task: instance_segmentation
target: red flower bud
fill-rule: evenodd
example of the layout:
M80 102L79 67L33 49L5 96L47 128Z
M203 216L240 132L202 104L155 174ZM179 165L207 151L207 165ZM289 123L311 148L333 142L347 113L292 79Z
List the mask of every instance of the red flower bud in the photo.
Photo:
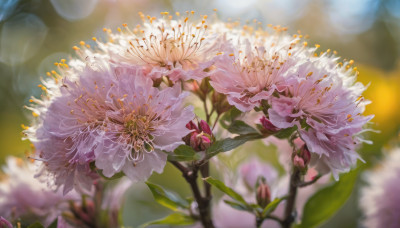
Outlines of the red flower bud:
M260 120L260 121L266 132L272 133L276 132L280 130L280 128L278 128L271 123L264 115Z
M198 123L197 127L191 120L186 126L187 128L194 131L188 134L188 135L183 138L183 140L186 144L187 145L191 146L195 151L203 151L209 148L211 145L213 141L214 137L210 128L206 121L202 120Z

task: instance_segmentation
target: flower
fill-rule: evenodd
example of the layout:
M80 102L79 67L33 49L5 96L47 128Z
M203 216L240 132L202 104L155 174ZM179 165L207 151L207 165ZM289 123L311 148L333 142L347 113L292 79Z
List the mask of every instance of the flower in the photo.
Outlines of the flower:
M400 149L395 147L386 157L382 163L375 170L365 173L364 177L368 186L364 186L361 191L361 197L359 201L360 207L365 217L362 222L363 226L368 228L383 227L394 228L400 226L399 214L400 208L400 196L398 193L400 190L399 180L400 176L400 169L399 165L400 159Z
M34 178L34 173L37 168L37 164L14 157L8 157L6 161L6 165L2 168L6 177L0 183L0 214L10 221L20 219L24 224L39 221L46 227L52 223L68 206L68 200L79 200L81 197L74 192L72 192L64 197L61 191L55 191L45 184ZM2 223L0 222L0 228Z
M269 98L269 103L271 107L268 111L269 119L272 124L279 128L286 128L297 126L300 136L306 144L310 152L319 156L318 162L321 162L328 166L337 180L339 172L348 172L351 166L355 165L357 160L360 159L359 155L355 152L356 146L362 142L367 142L359 135L364 131L363 126L374 116L364 116L362 115L368 102L363 98L362 93L366 88L360 83L354 84L355 78L354 72L350 67L352 61L347 62L342 66L336 63L336 58L325 53L322 57L315 57L301 63L296 69L288 73L286 82L287 86L280 94Z
M227 95L229 103L244 112L252 110L254 107L259 106L262 100L266 100L276 91L281 92L285 85L285 73L295 67L298 63L299 56L303 56L305 48L299 44L300 39L289 36L281 33L287 29L279 27L275 27L276 33L271 35L262 36L262 39L254 39L254 37L232 38L225 47L224 52L216 61L214 65L216 69L211 74L211 84L216 91Z
M0 217L0 228L13 228L12 224L7 220L1 216Z
M59 69L63 75L52 87L47 89L44 98L40 100L34 100L38 105L31 108L39 119L26 132L28 137L34 144L47 172L54 177L56 186L64 186L64 194L74 188L79 189L90 189L93 179L97 178L93 172L94 168L101 171L102 175L109 177L122 172L133 181L139 181L146 180L153 171L162 172L168 155L163 151L171 151L183 143L182 137L190 132L185 126L194 116L192 107L183 108L183 100L187 93L181 93L179 82L174 87L168 87L161 90L154 87L151 79L143 76L142 71L138 69L134 72L123 72L117 71L109 64L108 59L100 56L86 57L86 65L78 61L74 62L72 67Z
M161 12L162 18L159 19L139 13L143 21L143 25L139 25L133 30L129 29L126 24L123 25L125 29L118 28L119 33L111 33L111 30L105 29L110 38L110 42L102 43L96 39L97 44L101 49L110 54L111 60L118 66L117 69L123 71L130 71L132 66L140 65L145 75L155 80L165 76L174 82L181 80L185 80L194 79L198 80L208 76L220 43L219 37L217 33L211 33L206 22L207 15L202 16L198 22L191 18L195 11L186 12L186 16L181 17L179 13L176 13L178 19L175 20L168 12Z

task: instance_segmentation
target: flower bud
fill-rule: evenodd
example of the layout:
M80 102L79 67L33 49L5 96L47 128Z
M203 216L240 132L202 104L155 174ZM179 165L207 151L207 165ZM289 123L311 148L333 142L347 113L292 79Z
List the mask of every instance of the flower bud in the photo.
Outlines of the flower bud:
M211 91L210 89L209 78L204 78L200 84L195 80L192 81L187 83L188 90L192 91L195 94L203 101L206 100L207 96L207 94Z
M301 170L305 172L307 169L307 167L310 162L311 158L311 154L306 145L305 144L294 154L293 159L293 165Z
M187 145L191 146L195 151L203 151L209 148L211 145L214 139L214 137L210 128L206 121L202 120L198 123L197 127L191 120L186 126L187 128L194 131L190 133L182 139L186 144Z
M271 199L271 195L270 190L267 184L266 183L265 179L260 179L257 189L256 196L257 203L260 207L264 208L270 203Z
M271 123L264 115L260 120L261 123L264 129L261 129L267 133L274 133L280 130L280 128L278 128Z
M227 111L232 107L227 100L227 99L226 95L219 93L215 91L214 91L211 96L212 104L217 113L217 114L221 114Z
M12 224L4 218L0 216L0 228L13 228Z

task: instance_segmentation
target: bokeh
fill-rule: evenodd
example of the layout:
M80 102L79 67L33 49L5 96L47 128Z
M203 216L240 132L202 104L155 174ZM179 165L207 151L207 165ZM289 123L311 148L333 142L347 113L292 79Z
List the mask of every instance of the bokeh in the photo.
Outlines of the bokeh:
M358 79L369 87L364 96L373 102L367 107L367 114L376 114L371 125L377 132L369 132L367 137L375 143L363 147L360 152L366 163L361 165L366 169L372 168L381 159L383 151L392 145L395 140L399 140L400 118L400 66L399 62L400 44L400 1L391 0L212 0L63 0L0 0L0 165L7 155L25 156L31 150L29 141L22 141L21 124L28 124L32 113L22 107L29 103L30 96L40 96L41 92L37 85L46 77L46 72L54 69L53 63L63 58L67 58L73 53L71 48L82 40L90 44L91 36L103 37L103 26L114 30L124 22L133 26L140 22L138 12L157 16L162 10L171 12L193 10L201 14L211 14L216 7L218 16L221 20L239 20L244 24L255 19L266 24L287 26L290 32L298 32L310 36L309 44L320 44L322 49L338 50L339 55L354 60L360 74ZM154 204L151 194L142 183L132 187L125 204L124 220L126 225L135 226L151 219L159 218L167 213L162 207ZM359 190L355 189L352 196L342 209L322 227L356 227L361 217L357 204ZM152 176L151 181L161 184L180 193L188 195L189 190L178 172L168 165L164 174ZM276 153L273 147L268 147L261 143L255 143L245 148L276 162ZM242 148L228 159L239 161ZM363 185L362 174L357 186ZM261 153L264 151L274 151L269 154Z

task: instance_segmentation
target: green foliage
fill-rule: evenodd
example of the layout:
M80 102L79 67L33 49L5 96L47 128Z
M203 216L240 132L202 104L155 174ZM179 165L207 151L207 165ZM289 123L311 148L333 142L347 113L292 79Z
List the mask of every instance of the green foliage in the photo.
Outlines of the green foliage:
M149 222L142 225L138 228L144 228L150 225L162 225L160 224L169 225L175 225L173 226L182 225L190 225L197 221L191 217L185 214L179 213L173 213L161 219Z
M41 224L42 223L36 222L32 224L27 227L28 228L43 228L45 227Z
M151 191L155 200L160 204L174 211L178 211L180 209L185 209L189 208L189 203L185 200L178 196L178 195L171 192L165 190L160 186L147 182L146 183L147 185Z
M103 178L107 180L113 180L118 179L124 176L126 175L122 172L117 173L111 177L107 177L103 175L102 170L96 169L97 173Z
M257 133L253 134L250 134L240 135L233 138L227 138L217 141L212 144L210 148L208 148L206 152L209 159L219 153L229 151L243 144L248 141L259 139L263 138L263 136Z
M286 199L286 197L282 197L284 198L277 198L275 199L271 202L263 209L262 213L262 217L264 217L272 213L282 201Z
M175 149L172 153L168 153L168 160L171 161L186 161L199 160L200 158L199 156L200 154L196 152L193 148L187 145L181 145Z
M237 201L243 205L246 205L247 208L249 206L242 196L231 188L227 186L221 181L218 180L211 177L204 178L204 180L210 184L226 194L233 199Z
M257 134L258 132L257 130L247 124L243 121L239 120L234 120L230 125L227 130L232 133L239 134Z
M308 201L304 207L302 221L298 228L309 228L316 227L334 215L338 211L351 195L354 186L358 175L357 169L345 174L341 175L340 180L322 189L313 195Z
M297 130L297 126L296 125L290 128L283 129L274 134L274 136L280 139L284 139L288 138Z
M232 107L231 109L224 114L221 118L219 122L222 127L226 129L228 129L231 124L242 112L235 107Z

